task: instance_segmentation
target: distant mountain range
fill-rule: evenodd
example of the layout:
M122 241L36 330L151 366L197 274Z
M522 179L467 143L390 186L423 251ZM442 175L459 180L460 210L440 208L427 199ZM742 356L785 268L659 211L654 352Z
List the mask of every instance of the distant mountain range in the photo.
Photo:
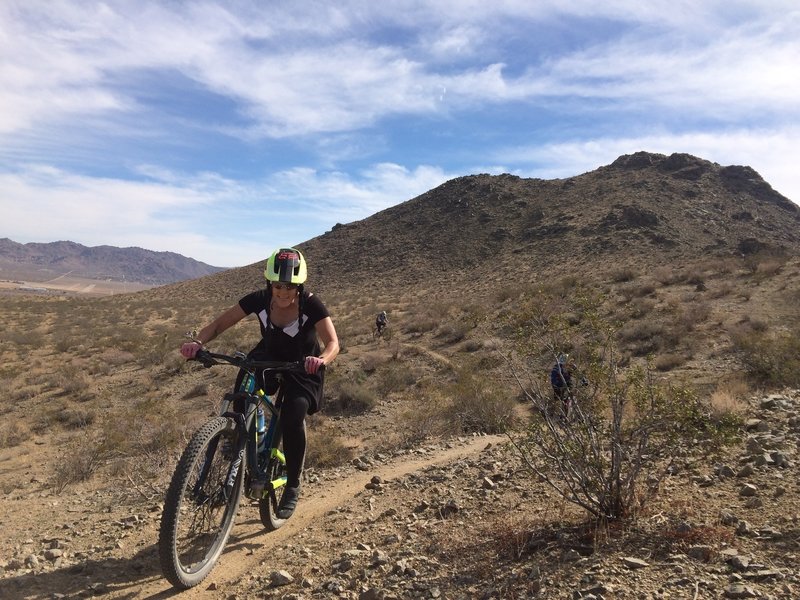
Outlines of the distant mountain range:
M19 243L3 237L0 241L0 279L18 279L34 282L43 282L67 274L71 276L89 279L133 282L151 285L162 285L204 276L226 270L171 252L157 252L136 247L120 248L105 245L89 247L70 241L60 241L49 243Z

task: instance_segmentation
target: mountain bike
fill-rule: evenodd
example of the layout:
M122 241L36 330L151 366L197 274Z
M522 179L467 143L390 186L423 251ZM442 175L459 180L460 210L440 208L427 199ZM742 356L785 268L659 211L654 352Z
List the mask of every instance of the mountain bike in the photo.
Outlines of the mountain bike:
M392 334L391 327L387 324L382 328L380 328L376 325L373 326L373 338L376 339L381 338L387 341L391 340Z
M289 372L305 373L304 362L256 361L239 352L229 355L214 353L201 349L194 359L207 368L216 365L230 365L242 369L244 377L237 392L225 394L219 416L212 418L197 430L179 460L166 494L159 532L159 557L163 575L176 588L187 589L199 584L212 570L223 551L232 529L242 493L258 501L260 518L267 531L277 530L286 521L277 517L280 498L287 479L280 429L280 409L283 399L282 375ZM278 390L271 398L255 384L269 374L279 380ZM264 418L269 413L269 422Z

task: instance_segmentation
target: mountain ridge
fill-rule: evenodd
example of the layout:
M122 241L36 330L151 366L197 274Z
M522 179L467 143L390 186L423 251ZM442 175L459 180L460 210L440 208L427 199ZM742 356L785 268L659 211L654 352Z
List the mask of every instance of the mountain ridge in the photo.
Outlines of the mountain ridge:
M159 252L136 247L121 248L107 245L88 247L78 243L64 240L46 243L33 242L24 244L16 242L8 238L1 238L0 243L0 273L7 279L25 279L31 281L44 281L67 274L88 279L136 282L151 285L162 285L200 277L225 270L173 252Z

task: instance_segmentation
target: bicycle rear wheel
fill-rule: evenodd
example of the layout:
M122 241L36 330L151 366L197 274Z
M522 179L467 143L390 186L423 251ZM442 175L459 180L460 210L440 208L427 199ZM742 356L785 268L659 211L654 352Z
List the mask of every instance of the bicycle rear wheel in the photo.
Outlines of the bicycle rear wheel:
M166 495L159 533L159 555L162 571L166 579L175 587L187 589L198 584L210 573L223 550L230 534L241 496L246 460L231 455L237 446L237 436L234 420L224 417L216 417L208 422L195 433L179 461Z
M277 517L277 512L280 499L285 488L286 473L285 462L277 456L273 456L268 459L267 472L267 487L265 488L263 497L259 501L259 514L263 525L269 531L273 531L279 528L285 523L286 519L281 519ZM280 487L274 487L276 482L281 482ZM278 452L282 452L279 448Z

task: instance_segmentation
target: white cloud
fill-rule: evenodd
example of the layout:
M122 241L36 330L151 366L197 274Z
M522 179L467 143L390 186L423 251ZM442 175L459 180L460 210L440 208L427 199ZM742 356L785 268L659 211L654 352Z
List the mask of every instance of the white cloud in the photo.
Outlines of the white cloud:
M567 94L642 102L680 109L717 111L719 104L743 114L757 102L764 109L794 106L798 91L797 63L800 56L797 9L789 2L766 3L756 8L745 2L620 2L600 3L586 1L573 3L479 2L470 3L402 2L383 7L354 2L332 7L313 2L309 11L233 3L229 8L207 2L177 5L138 2L29 4L12 3L3 10L0 54L8 57L0 76L0 131L11 132L79 114L122 112L134 115L144 108L121 81L141 73L180 73L211 91L234 100L251 121L247 129L231 125L228 130L243 136L280 136L359 129L396 114L436 113L444 108L438 100L446 88L450 105L534 99ZM499 58L508 32L519 38L528 26L575 17L616 19L624 37L615 34L607 43L595 40L590 48L562 48L550 62L533 63L522 77L505 75ZM414 26L404 42L376 39L383 26ZM745 10L749 18L734 26L726 21ZM479 60L461 65L466 54Z
M145 166L140 168L152 181L137 182L82 176L45 166L35 166L14 174L0 174L0 210L4 217L0 225L0 237L8 237L18 242L68 240L88 245L139 246L154 250L172 251L218 266L239 266L263 259L274 246L299 243L321 234L336 223L357 220L420 194L452 177L436 167L420 166L412 170L393 164L377 164L354 177L340 172L323 172L299 168L274 174L266 179L246 184L231 181L211 173L188 175Z

